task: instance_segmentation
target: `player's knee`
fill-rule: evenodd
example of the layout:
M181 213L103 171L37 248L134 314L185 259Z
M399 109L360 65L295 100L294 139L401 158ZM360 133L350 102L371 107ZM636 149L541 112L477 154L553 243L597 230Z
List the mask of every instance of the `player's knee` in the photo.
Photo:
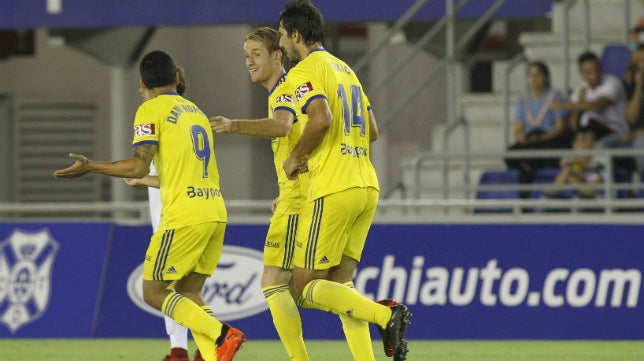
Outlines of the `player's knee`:
M264 267L261 282L261 288L267 287L287 284L291 281L292 274L290 270L286 270L276 267Z
M161 310L163 303L164 299L163 295L159 294L158 292L154 292L153 290L144 288L143 293L143 300L149 305L155 308L156 309Z

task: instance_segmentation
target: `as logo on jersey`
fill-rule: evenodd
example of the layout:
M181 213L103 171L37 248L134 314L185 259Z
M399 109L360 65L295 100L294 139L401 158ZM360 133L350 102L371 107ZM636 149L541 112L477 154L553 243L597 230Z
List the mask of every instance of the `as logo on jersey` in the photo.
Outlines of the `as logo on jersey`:
M153 135L155 135L155 124L143 124L139 125L134 126L134 136L137 137Z
M278 104L288 103L289 104L294 105L294 103L293 96L289 94L283 94L278 96L277 95L275 103Z
M313 91L313 87L311 83L310 82L306 82L298 87L295 92L296 97L299 102L305 95L306 95L310 92Z

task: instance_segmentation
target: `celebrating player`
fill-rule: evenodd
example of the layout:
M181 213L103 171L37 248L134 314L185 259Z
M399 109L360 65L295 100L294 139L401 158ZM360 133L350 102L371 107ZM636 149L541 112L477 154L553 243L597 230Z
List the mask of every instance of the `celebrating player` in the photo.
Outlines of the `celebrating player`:
M135 186L148 186L148 192L149 208L153 233L157 231L160 222L161 214L161 199L157 174L156 169L153 162L150 165L150 171L149 175L143 178L125 178L126 185ZM165 356L163 361L189 361L187 336L188 330L185 326L179 324L171 318L164 314L164 320L166 332L170 340L170 353ZM187 86L185 72L182 67L177 66L178 82L176 86L176 90L179 95L183 96ZM139 91L143 101L151 99L150 94L147 89L140 87ZM198 349L197 349L194 356L194 361L204 361Z
M143 284L143 298L147 303L190 329L205 361L227 361L232 359L245 341L244 333L216 320L211 309L204 302L200 295L205 280L215 269L222 251L227 214L219 186L219 175L214 152L212 132L207 118L195 104L180 96L176 91L178 80L177 66L171 56L161 51L152 51L144 56L140 63L141 88L149 92L151 99L140 105L134 121L133 154L131 158L112 162L92 161L81 155L70 153L75 162L70 167L55 171L54 176L64 178L76 178L91 172L124 178L143 178L148 174L153 157L158 172L162 204L162 216L158 231L153 234L144 261Z
M405 360L407 351L406 330L411 315L406 306L385 300L385 305L372 301L361 295L348 285L359 261L376 208L379 194L379 186L376 174L370 160L370 142L377 138L376 122L368 99L353 70L345 63L322 48L324 18L309 1L295 0L287 3L280 14L279 23L280 43L290 60L297 63L289 72L289 82L297 85L294 94L296 104L308 118L299 141L283 165L286 175L292 179L308 168L310 176L309 200L304 204L300 217L302 227L297 237L291 292L301 305L352 317L358 325L366 328L368 322L377 324L384 341L385 353L396 361ZM371 348L371 341L364 338L358 346L364 349Z
M274 152L274 162L277 172L279 194L273 203L273 213L264 246L264 268L261 282L264 295L268 303L275 327L290 359L294 361L309 361L308 355L303 341L301 321L297 306L290 294L288 284L291 277L292 261L300 210L303 199L303 190L308 190L308 174L302 174L294 180L289 180L281 169L281 165L288 155L299 138L304 115L296 113L290 86L287 82L284 67L284 56L279 46L279 33L274 29L267 27L260 27L249 33L244 42L244 54L251 81L262 84L268 90L268 118L253 120L232 120L220 116L211 118L211 124L216 132L241 134L272 138L271 145Z

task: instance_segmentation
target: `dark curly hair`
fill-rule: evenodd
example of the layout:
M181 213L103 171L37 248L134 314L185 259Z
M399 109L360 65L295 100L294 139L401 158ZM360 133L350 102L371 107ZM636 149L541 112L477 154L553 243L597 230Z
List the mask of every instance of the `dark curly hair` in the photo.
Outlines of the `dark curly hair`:
M311 45L319 42L324 43L324 20L322 15L316 7L308 0L290 0L284 7L280 14L279 21L280 25L284 28L289 36L295 31L299 32L302 36L303 40L306 45Z

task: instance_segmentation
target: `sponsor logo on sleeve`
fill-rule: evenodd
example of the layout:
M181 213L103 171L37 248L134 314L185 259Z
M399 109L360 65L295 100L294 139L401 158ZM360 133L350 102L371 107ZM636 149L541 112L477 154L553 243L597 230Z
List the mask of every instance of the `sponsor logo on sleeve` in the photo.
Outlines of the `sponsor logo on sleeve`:
M275 103L278 105L286 103L292 105L294 105L294 100L292 95L290 94L283 94L278 96L277 95Z
M306 82L298 87L295 92L297 100L299 101L310 92L313 91L313 87L311 83L310 82Z
M143 124L139 125L134 126L134 136L137 137L147 136L154 135L156 134L155 129L155 124Z

